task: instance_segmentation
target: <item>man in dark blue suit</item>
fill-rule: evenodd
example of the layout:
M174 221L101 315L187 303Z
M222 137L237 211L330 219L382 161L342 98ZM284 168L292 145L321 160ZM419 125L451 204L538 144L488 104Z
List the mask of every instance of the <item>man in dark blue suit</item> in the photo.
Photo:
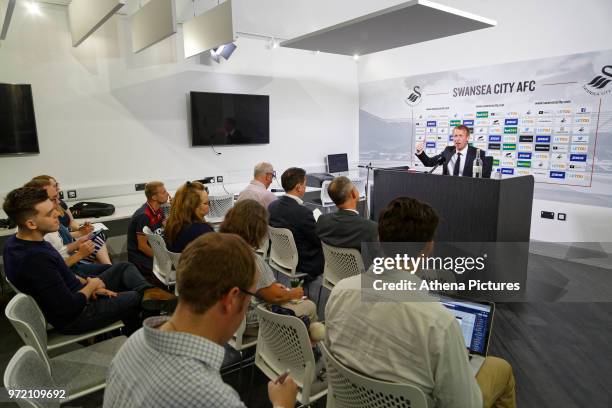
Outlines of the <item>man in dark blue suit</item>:
M286 195L271 203L268 208L269 214L269 223L272 227L289 229L293 234L299 258L296 272L307 273L311 281L323 273L324 261L321 243L315 231L316 223L312 212L304 206L302 198L306 190L306 183L305 170L300 168L289 168L281 175L281 183Z
M422 142L417 143L416 148L416 155L425 166L432 167L438 164L443 165L443 174L456 176L473 177L472 167L477 153L477 148L468 145L470 133L469 128L463 125L459 125L453 129L453 146L448 146L438 155L430 157L424 152L424 147ZM485 160L485 152L481 149L480 154L483 162L482 175L483 178L490 178L492 167L492 161Z

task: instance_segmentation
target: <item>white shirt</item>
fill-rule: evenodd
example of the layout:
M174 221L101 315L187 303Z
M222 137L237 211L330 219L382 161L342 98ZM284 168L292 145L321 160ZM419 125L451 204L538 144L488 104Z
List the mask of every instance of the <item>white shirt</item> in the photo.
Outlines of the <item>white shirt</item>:
M44 235L44 240L48 242L59 252L63 259L67 259L69 256L68 252L67 247L63 242L62 238L58 231L50 233Z
M435 299L425 295L430 301L399 301L382 294L383 301L366 302L362 300L361 274L340 281L333 289L326 307L326 339L331 352L344 364L368 376L381 380L416 385L426 394L429 408L482 408L482 395L471 368L461 330L454 316ZM421 283L419 278L406 272L388 271L384 274L396 273L401 278ZM385 282L394 279L385 274Z
M463 176L464 169L469 145L465 144L467 145L461 150L456 152L451 158L451 159L447 165L447 168L449 172L449 176L454 174L454 169L456 161L458 156L457 153L461 153L460 159L460 163L459 176Z
M285 196L290 197L296 201L299 203L297 204L303 205L304 202L303 201L301 198L294 195L289 194L285 194Z

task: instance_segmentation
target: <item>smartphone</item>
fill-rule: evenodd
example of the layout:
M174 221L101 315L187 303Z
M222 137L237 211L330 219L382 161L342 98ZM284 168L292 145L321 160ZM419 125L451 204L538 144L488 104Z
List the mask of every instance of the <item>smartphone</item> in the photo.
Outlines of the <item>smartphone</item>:
M275 381L275 384L283 384L286 379L289 375L290 374L290 370L288 368L284 373L279 376Z
M103 233L103 229L100 229L100 230L93 232L90 236L89 240L93 240Z

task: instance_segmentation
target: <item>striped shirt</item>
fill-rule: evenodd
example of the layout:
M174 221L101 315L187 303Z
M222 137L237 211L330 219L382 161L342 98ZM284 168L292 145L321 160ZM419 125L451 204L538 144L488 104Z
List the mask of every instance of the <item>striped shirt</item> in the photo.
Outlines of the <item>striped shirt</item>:
M180 332L163 332L157 329L170 318L167 317L151 317L144 321L143 328L134 333L121 348L113 360L110 366L104 398L104 407L126 408L147 407L217 407L222 408L245 407L235 390L223 382L219 371L223 361L225 348L202 337Z

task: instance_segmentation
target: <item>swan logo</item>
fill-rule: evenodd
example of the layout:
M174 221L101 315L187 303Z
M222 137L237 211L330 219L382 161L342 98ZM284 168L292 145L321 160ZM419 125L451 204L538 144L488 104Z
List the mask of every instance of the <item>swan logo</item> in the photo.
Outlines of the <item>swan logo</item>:
M601 70L602 75L598 75L593 78L589 83L583 86L584 90L591 95L596 96L602 96L612 92L612 87L606 89L612 80L612 65L605 65Z
M411 92L408 97L404 98L405 103L412 107L419 105L422 100L422 91L420 86L413 86Z

